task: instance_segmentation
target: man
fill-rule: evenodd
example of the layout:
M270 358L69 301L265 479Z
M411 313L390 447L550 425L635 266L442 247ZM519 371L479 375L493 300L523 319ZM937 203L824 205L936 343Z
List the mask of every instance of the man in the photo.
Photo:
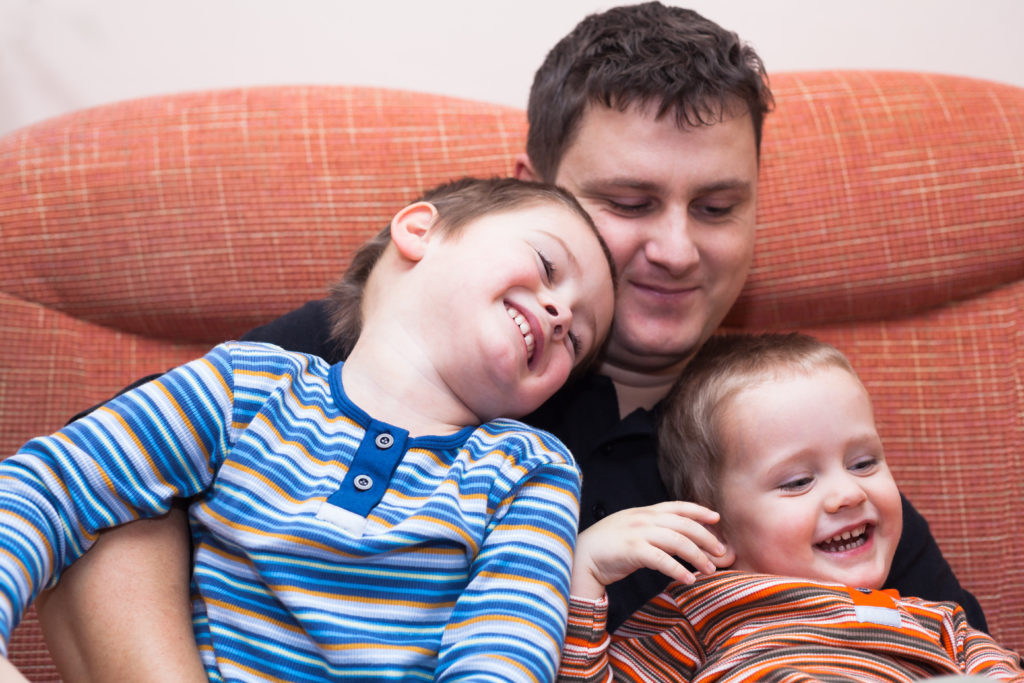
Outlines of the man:
M772 104L760 58L735 35L691 11L653 3L612 9L586 18L552 50L536 74L528 108L529 128L526 153L517 160L517 177L554 182L571 191L588 210L613 253L619 276L614 326L600 369L565 388L525 421L557 434L573 452L583 469L581 528L617 510L656 503L669 497L656 471L655 410L688 360L719 325L744 285L753 255L759 149L762 121ZM954 600L964 605L973 626L986 628L977 600L960 586L930 534L924 519L904 500L905 529L887 586L933 600ZM313 302L245 336L337 360L345 330L331 333L331 312L324 301ZM167 583L157 566L167 554L165 538L177 534L165 523L157 533L118 529L100 543L134 566L139 578L131 587L140 604L166 604L154 599ZM102 554L90 561L96 568L73 578L79 588L61 589L40 612L52 643L59 637L73 650L86 612L101 606L84 599L91 585L106 583ZM612 629L669 581L655 572L639 572L609 588ZM82 643L82 652L96 652L98 644ZM127 641L140 632L123 625ZM136 537L126 550L118 538Z
M759 56L735 36L690 10L649 3L591 15L555 46L537 73L530 96L527 153L517 163L518 176L552 181L571 191L588 210L613 253L619 275L615 324L599 371L564 389L528 420L562 438L580 462L584 475L580 524L583 529L611 512L669 499L657 473L654 428L656 407L689 359L718 326L742 289L753 254L758 162L763 117L772 105ZM904 499L904 530L887 586L906 594L961 603L975 627L985 630L984 616L975 598L960 586L920 514ZM642 571L609 588L611 630L667 583L665 576Z

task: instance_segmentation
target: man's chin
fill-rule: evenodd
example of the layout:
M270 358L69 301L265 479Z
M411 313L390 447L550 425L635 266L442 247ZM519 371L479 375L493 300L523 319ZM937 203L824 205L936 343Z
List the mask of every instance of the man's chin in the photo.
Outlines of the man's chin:
M654 335L648 334L641 337L637 337L621 342L613 339L609 342L603 357L602 365L643 374L678 374L704 341L690 336L671 339L663 335Z

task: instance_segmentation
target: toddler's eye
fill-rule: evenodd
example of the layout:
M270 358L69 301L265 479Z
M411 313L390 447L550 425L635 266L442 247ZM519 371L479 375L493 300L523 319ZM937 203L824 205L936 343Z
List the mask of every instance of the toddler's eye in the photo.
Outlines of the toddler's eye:
M791 493L805 491L813 482L813 478L809 476L802 476L785 481L778 487L783 490Z
M849 469L854 472L859 473L868 473L874 470L880 460L872 456L859 459L855 461L850 465Z

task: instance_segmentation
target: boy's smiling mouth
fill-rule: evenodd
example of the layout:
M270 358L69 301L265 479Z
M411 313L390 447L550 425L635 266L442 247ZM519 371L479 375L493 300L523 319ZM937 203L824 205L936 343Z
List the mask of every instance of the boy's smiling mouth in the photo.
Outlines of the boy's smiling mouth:
M528 365L532 361L536 346L536 340L529 322L521 312L506 301L505 305L506 311L519 328L522 334L526 346L527 360Z
M836 553L850 551L865 544L869 537L869 525L863 524L858 527L846 531L836 535L821 542L814 544L816 548L824 552L831 553Z

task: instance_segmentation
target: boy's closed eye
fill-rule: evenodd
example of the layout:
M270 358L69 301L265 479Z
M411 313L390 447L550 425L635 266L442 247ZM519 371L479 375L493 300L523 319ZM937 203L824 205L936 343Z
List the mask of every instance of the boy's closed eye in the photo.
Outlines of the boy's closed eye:
M534 247L536 253L540 262L545 275L546 282L550 284L554 283L558 272L556 265L540 248ZM579 358L583 349L583 345L580 335L571 329L567 334L567 341L575 358Z
M582 343L578 335L575 332L571 331L566 335L570 343L574 358L578 358L581 354L582 350Z
M554 263L540 249L536 248L535 249L541 264L545 277L545 281L550 285L554 280L556 269Z

